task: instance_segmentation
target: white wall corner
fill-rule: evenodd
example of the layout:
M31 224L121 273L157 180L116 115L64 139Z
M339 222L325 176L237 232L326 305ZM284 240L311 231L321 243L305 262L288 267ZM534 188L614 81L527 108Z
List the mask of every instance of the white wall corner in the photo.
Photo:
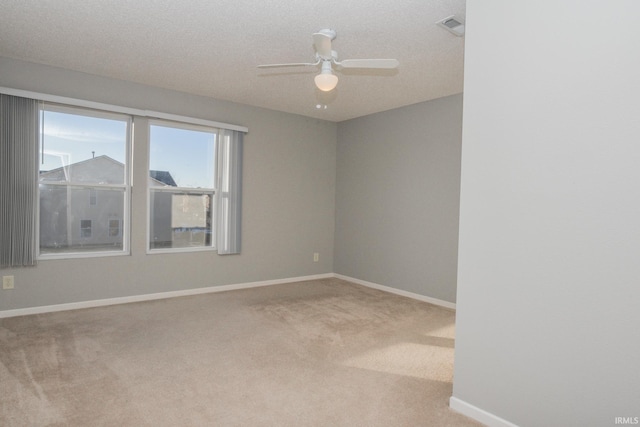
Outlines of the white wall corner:
M477 407L457 398L452 396L449 405L451 409L477 421L478 421L490 427L519 427L516 425L495 415Z

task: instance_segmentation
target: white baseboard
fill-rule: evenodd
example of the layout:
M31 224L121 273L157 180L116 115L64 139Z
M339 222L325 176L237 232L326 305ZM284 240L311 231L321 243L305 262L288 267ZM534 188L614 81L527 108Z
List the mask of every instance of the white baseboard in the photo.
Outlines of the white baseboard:
M329 278L337 278L368 287L403 296L455 310L457 306L453 303L413 293L334 273L314 275L245 283L225 285L148 294L78 302L0 311L0 318L6 318L20 316L89 308L162 299L234 290L313 280Z
M331 278L336 276L332 273L323 274L279 279L264 281L225 285L165 292L150 294L130 296L78 302L25 308L0 311L0 318L4 318L45 313L89 308L128 303L147 301L202 294L235 290L289 283L312 280Z
M368 287L399 295L429 303L451 309L456 309L456 304L446 301L398 289L362 280L338 274L334 274L334 277Z
M517 425L479 408L457 398L452 396L450 399L449 405L451 409L486 425L490 427L518 427Z

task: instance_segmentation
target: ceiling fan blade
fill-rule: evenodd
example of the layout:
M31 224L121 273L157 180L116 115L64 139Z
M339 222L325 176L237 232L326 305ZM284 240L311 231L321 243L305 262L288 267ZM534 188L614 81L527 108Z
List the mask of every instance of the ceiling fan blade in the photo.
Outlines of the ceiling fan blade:
M314 45L317 53L322 59L332 59L332 54L331 43L332 39L331 35L321 32L313 34Z
M340 62L336 62L336 65L342 66L344 68L364 68L387 69L393 69L398 67L399 63L396 59L348 59Z
M274 64L270 64L258 65L257 68L269 68L284 67L288 67L309 66L315 66L319 64L319 60L318 62L312 63L292 63Z

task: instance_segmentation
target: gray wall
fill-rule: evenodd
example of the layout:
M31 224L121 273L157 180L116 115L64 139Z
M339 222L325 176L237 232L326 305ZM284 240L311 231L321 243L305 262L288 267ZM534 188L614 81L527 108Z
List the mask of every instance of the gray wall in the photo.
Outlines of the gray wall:
M640 84L639 27L621 24L620 16L640 16L640 3L634 0L605 2L514 2L510 0L467 1L467 17L458 289L454 387L453 397L521 426L614 426L616 417L640 417L639 327L640 323Z
M0 86L15 88L99 102L164 112L247 126L250 132L245 139L243 178L243 250L241 255L221 256L211 252L146 255L146 184L145 172L147 155L146 138L146 120L140 119L135 122L134 183L132 207L132 256L41 261L36 268L3 269L1 275L15 275L15 290L0 291L0 310L4 310L212 286L260 281L333 272L333 250L337 125L333 123L105 78L0 57ZM313 263L313 252L320 252L320 262Z
M456 286L462 110L461 94L342 122L338 126L335 261L335 273L450 302L455 302Z

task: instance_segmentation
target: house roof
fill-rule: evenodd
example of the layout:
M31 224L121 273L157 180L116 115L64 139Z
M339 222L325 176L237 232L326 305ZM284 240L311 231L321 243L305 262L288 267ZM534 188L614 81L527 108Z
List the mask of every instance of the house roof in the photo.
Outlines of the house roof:
M65 182L103 184L122 184L125 178L124 173L124 165L120 162L106 155L101 155L96 157L70 164L66 166L46 171L41 172L39 176L40 182ZM169 171L150 171L149 184L153 186L177 186Z
M177 186L177 184L169 171L164 171L150 170L149 173L150 173L150 177L158 181L167 185L168 186Z
M97 183L102 184L122 184L125 178L124 169L124 165L111 157L105 155L101 155L93 158L74 163L45 172L41 172L39 178L42 183L47 181L54 182Z
M387 1L367 0L340 1L336 0L237 2L198 0L187 2L144 0L134 1L67 0L56 2L7 2L0 2L0 55L97 75L334 121L339 121L463 92L463 37L457 37L434 24L452 14L464 20L466 0ZM327 93L316 90L313 79L319 72L318 67L295 67L271 69L257 69L259 64L315 61L312 34L325 28L336 29L337 36L332 45L341 59L397 58L401 66L395 71L350 69L336 70L339 80L337 88Z

